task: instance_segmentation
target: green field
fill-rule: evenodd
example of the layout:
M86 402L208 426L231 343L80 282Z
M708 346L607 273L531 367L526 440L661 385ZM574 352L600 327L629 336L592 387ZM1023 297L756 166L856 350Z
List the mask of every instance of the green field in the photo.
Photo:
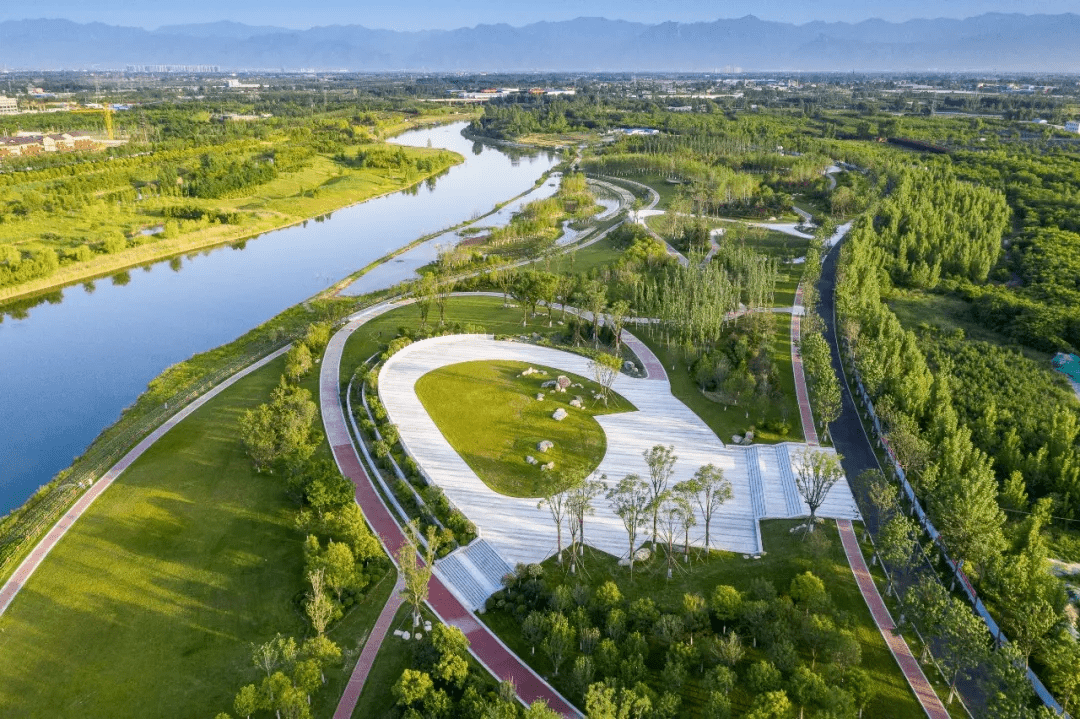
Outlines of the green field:
M553 368L535 365L544 375L519 376L529 365L518 362L477 361L455 364L427 373L416 384L417 396L450 444L488 487L501 494L517 497L543 497L559 487L563 473L586 477L603 459L606 449L606 434L593 416L635 410L631 404L617 395L610 396L607 408L591 396L601 388L591 380ZM562 393L540 388L543 382L554 379L561 374L584 386ZM538 463L555 462L554 471L548 472L526 462L525 456L533 456ZM569 403L576 395L584 398L584 409L573 408ZM563 421L555 421L551 416L561 406L568 414ZM555 447L541 453L536 445L545 440L553 442ZM540 391L545 395L541 402L535 398Z
M0 620L0 714L12 717L209 717L232 706L233 694L244 684L257 681L258 673L251 661L251 647L280 633L303 636L307 625L294 600L303 591L301 535L293 528L294 509L279 479L255 474L235 431L241 412L267 400L285 364L281 358L231 387L162 437L93 504L51 553ZM329 634L346 651L347 663L327 675L331 682L316 699L317 710L335 705L356 656L356 643L372 624L394 583L388 574ZM305 382L314 389L315 374Z
M823 581L834 608L846 617L861 646L861 667L869 673L877 693L863 715L877 719L912 719L925 716L871 617L845 558L834 523L827 523L817 530L827 542L803 541L803 534L788 531L798 522L791 520L772 520L760 522L765 554L757 559L713 551L707 562L695 557L687 569L676 571L672 580L666 580L666 564L660 552L647 561L636 564L632 583L627 568L617 566L615 557L590 549L585 552L583 577L592 590L609 579L615 582L627 603L642 597L652 598L661 612L681 613L683 594L695 592L707 598L718 584L729 584L745 592L755 580L765 579L773 583L780 593L785 593L794 576L809 570ZM521 620L504 611L494 610L480 616L520 656L529 661L543 675L551 678L552 667L540 651L532 656L520 633ZM692 672L683 690L684 703L680 716L697 716L704 683ZM663 665L663 652L654 646L646 663L650 668L650 687L662 692L658 671ZM546 582L552 588L568 580L565 568L557 567L551 558L544 565ZM747 708L752 698L747 690L737 685L731 695L733 712L737 716ZM567 692L568 670L555 677L555 687ZM746 663L765 657L763 652L751 648L748 642ZM565 666L574 664L572 655ZM714 632L723 628L714 623ZM800 658L809 664L809 656Z

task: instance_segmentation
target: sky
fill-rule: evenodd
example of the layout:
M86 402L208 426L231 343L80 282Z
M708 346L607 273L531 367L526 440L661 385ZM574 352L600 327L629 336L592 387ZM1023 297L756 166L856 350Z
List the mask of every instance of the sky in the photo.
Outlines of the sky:
M0 2L0 21L33 18L64 18L79 22L100 22L153 29L162 25L230 20L253 25L270 25L299 29L322 25L351 24L398 30L447 29L499 22L520 25L543 20L565 20L585 16L653 23L668 21L690 22L742 17L751 14L763 19L801 24L815 20L855 22L873 17L897 22L915 18L964 18L988 12L1055 13L1080 12L1080 0L895 0L886 3L863 0L639 0L549 0L522 2L503 0L309 0L301 4L293 0L186 0L182 2L155 0L112 0L92 3L81 0L37 0L32 3Z

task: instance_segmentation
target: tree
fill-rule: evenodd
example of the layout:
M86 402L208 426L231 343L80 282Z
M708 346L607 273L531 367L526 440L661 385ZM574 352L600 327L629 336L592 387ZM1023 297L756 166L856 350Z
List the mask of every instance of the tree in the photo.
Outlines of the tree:
M844 682L845 687L851 695L861 719L864 710L876 694L877 687L875 682L866 671L860 668L853 668L847 672Z
M606 409L613 384L618 377L622 363L618 355L611 355L604 352L599 352L590 359L589 366L593 378L601 388L601 397Z
M539 286L536 279L537 273L531 270L517 272L514 281L510 289L510 294L519 304L523 312L523 327L527 325L529 314L534 308L539 299Z
M535 277L536 289L536 293L539 299L545 302L547 308L547 312L549 323L549 327L553 326L553 306L558 294L559 284L559 280L558 276L550 272L537 272Z
M321 558L321 563L325 571L326 585L334 592L339 603L341 602L342 593L353 586L356 581L356 563L348 544L331 540Z
M545 636L541 643L541 647L553 665L555 675L557 676L560 668L564 661L567 652L572 648L574 640L574 630L565 616L558 612L552 612L547 615L546 619Z
M234 710L238 716L249 718L251 714L258 710L261 704L257 688L254 684L249 684L242 687L237 694L234 700Z
M428 597L428 588L439 543L439 538L434 526L428 526L424 556L422 560L418 557L419 534L414 521L406 526L405 541L399 549L396 557L398 565L404 576L404 588L401 592L412 609L414 628L420 625L420 610Z
M767 692L756 697L752 704L749 712L744 715L747 719L787 719L792 711L792 705L786 693L782 690Z
M307 460L318 445L317 430L313 427L318 410L309 390L289 385L283 375L278 386L272 393L271 402L246 411L240 418L239 427L241 438L257 470L264 471L280 460L289 459L299 463Z
M791 697L799 708L799 719L803 719L806 707L815 702L826 689L826 685L822 677L804 666L798 666L790 678L789 685Z
M667 577L670 581L673 573L674 559L673 544L679 533L688 522L687 515L693 516L693 511L688 498L683 494L669 490L660 495L659 521L661 537L666 545L667 571Z
M333 615L334 608L324 589L324 569L320 568L307 574L312 590L308 593L305 605L305 611L318 636L323 635Z
M399 679L392 688L392 692L398 704L403 707L412 707L421 703L428 694L434 690L434 684L430 676L424 672L406 668Z
M954 597L933 577L925 576L907 591L906 601L928 637L936 640L939 658L950 676L950 691L948 703L953 699L956 683L963 674L977 666L988 657L990 638L985 625L964 602Z
M724 476L722 469L710 463L699 468L695 473L687 489L692 491L694 500L704 519L706 556L708 557L711 547L710 529L712 518L723 503L733 498L732 484Z
M734 631L716 639L712 647L717 660L727 667L733 667L741 661L745 653L741 638Z
M443 327L445 323L445 310L450 296L453 292L455 287L455 280L450 277L446 268L439 266L435 280L435 285L434 300L439 312L439 327Z
M592 319L594 345L599 346L599 325L607 303L607 290L606 285L598 280L591 280L586 282L582 290L584 297L584 304Z
M618 356L621 350L622 336L622 332L631 310L630 304L624 300L616 300L608 309L608 317L609 325L612 331L614 340L614 354Z
M607 497L615 514L621 519L627 532L629 544L628 560L632 580L636 546L636 539L638 531L646 526L651 505L651 494L648 484L636 474L629 474L607 492Z
M437 291L437 281L433 273L425 273L412 284L412 293L415 298L415 303L419 313L421 321L420 328L425 330L432 303L434 302Z
M704 598L700 594L694 593L685 593L683 597L683 621L690 637L690 645L693 646L693 639L696 632L704 630L708 625L708 616L706 603Z
M697 492L692 479L677 483L671 490L678 499L683 510L680 516L680 523L683 531L684 547L684 562L689 562L689 530L697 524L697 518L693 510L693 505Z
M896 513L885 522L878 534L875 545L876 553L884 565L892 568L888 575L887 597L893 591L896 573L905 574L914 566L918 527L913 520L901 513Z
M735 620L741 615L742 595L736 588L729 585L716 585L711 598L711 607L714 614L723 626L724 634L727 630L727 623Z
M593 500L602 494L605 487L606 475L602 475L599 480L585 480L577 483L569 491L569 501L567 506L572 542L571 552L572 558L571 573L575 573L578 561L577 557L582 556L584 551L583 541L584 535L584 518L594 514ZM574 545L580 544L575 552Z
M537 504L537 509L548 508L557 531L557 560L561 565L562 559L562 531L564 519L570 514L571 493L575 484L583 480L579 477L574 477L564 473L561 477L562 483L568 486L557 492L553 492L541 499Z
M545 620L543 615L538 612L533 611L526 617L521 626L522 638L530 647L530 654L535 656L535 647L543 640L545 629Z
M793 578L790 586L789 593L791 599L804 608L804 614L808 616L811 610L820 610L826 605L828 598L824 583L809 570Z
M811 510L808 525L808 532L812 532L815 526L817 510L825 500L829 492L836 482L843 478L840 455L808 449L801 453L795 480L798 491Z
M643 452L643 457L649 469L649 487L651 491L652 529L652 540L654 547L657 542L658 534L657 526L661 502L661 496L666 490L669 481L674 472L674 466L677 458L674 454L674 448L670 445L666 447L658 444Z
M311 370L313 361L311 352L307 345L302 343L296 343L286 356L286 369L285 373L292 382L296 383Z

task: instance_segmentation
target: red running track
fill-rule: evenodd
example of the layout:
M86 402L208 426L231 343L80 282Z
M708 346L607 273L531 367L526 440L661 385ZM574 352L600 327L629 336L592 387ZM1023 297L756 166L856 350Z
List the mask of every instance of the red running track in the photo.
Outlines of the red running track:
M818 445L819 441L808 396L808 392L800 349L801 333L802 288L800 283L796 291L791 320L791 352L796 394L805 440L808 445Z
M364 312L334 335L327 347L321 366L320 379L320 401L324 427L336 461L342 473L354 483L358 503L386 551L393 557L405 541L405 536L364 470L347 427L339 391L340 364L345 343L351 334L368 320L390 309L393 305L382 305ZM578 718L581 714L563 697L512 652L455 597L436 574L430 581L428 605L440 620L461 630L469 640L471 653L497 680L513 680L520 700L527 705L542 699L551 709L569 717ZM352 706L345 714L341 705L334 717L351 715ZM357 689L354 704L362 686L362 682Z
M403 602L401 592L403 585L400 576L392 594L384 606L371 631L356 664L333 716L333 719L351 719L353 713L366 681L382 643L397 612Z
M837 524L845 552L860 590L883 637L925 712L932 719L949 719L949 713L932 687L903 637L895 631L895 625L874 581L858 543L851 521L837 519Z

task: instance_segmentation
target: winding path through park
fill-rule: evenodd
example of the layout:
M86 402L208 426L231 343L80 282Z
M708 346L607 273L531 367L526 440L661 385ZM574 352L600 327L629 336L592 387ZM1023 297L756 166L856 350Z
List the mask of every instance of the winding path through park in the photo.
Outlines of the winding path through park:
M837 525L846 556L861 593L880 632L921 706L931 719L949 719L949 713L934 690L903 636L898 633L894 622L867 565L850 520L837 519ZM805 374L798 348L801 337L802 284L797 289L791 324L792 356L796 392L805 436L808 443L817 444L817 436L809 403ZM865 448L858 444L858 436L851 429L854 423L861 432L861 423L845 385L843 391L845 402L842 414L830 433L835 439L838 451L859 448L859 454L874 454L864 433ZM835 270L832 264L823 287L821 310L832 311ZM857 476L849 458L844 458L846 476ZM827 338L832 328L831 317L826 317ZM828 254L825 260L835 263L837 252ZM833 244L838 244L841 235Z
M406 541L405 535L364 470L348 429L341 400L339 381L341 360L345 344L353 332L369 320L395 307L399 303L388 302L371 308L355 315L352 320L332 337L324 355L320 372L320 400L324 429L339 469L356 486L356 498L368 521L389 555L393 557ZM433 575L429 585L428 605L442 622L458 627L469 640L471 653L498 681L509 680L515 684L519 698L527 705L542 699L552 709L568 717L579 717L580 713L560 694L502 643L449 589L437 575ZM376 652L388 627L387 623L380 638L373 629L365 649L370 645ZM335 717L351 715L352 708L340 704ZM358 682L351 681L357 699L363 683L362 679Z

